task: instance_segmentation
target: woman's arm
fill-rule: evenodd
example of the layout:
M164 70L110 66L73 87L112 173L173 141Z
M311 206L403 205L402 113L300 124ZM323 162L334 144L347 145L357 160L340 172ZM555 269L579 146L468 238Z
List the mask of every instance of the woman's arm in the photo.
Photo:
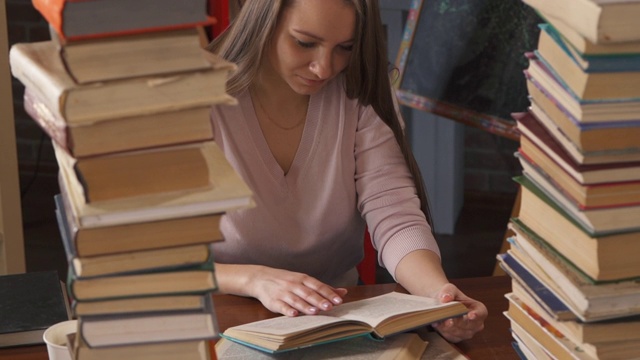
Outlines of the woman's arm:
M340 305L347 291L343 288L333 288L306 274L256 265L216 264L216 277L220 291L229 294L252 297L257 298L268 310L290 316L296 316L302 314L312 315L324 311L332 309L334 305Z
M455 342L471 338L476 333L484 329L484 321L488 314L486 306L480 302L470 298L463 293L454 285L449 283L442 268L440 258L436 253L428 250L416 250L408 254L401 259L396 268L395 277L404 288L413 294L437 298L442 302L459 301L466 305L469 311L465 316L447 320L433 325L448 341Z

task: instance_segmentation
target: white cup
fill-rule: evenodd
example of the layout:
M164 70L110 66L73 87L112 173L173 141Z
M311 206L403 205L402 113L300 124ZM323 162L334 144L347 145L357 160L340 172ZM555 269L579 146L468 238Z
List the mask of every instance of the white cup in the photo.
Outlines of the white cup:
M48 354L50 360L72 360L72 358L67 347L67 335L72 333L77 332L77 320L70 320L57 323L46 329L43 335L44 342L46 343Z

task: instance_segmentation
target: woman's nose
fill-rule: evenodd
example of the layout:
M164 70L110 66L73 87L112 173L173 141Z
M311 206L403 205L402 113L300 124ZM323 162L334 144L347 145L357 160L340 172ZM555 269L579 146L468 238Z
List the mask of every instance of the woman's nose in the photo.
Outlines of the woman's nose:
M326 79L330 77L332 73L333 67L333 63L331 54L326 52L321 52L310 64L310 70L320 79Z

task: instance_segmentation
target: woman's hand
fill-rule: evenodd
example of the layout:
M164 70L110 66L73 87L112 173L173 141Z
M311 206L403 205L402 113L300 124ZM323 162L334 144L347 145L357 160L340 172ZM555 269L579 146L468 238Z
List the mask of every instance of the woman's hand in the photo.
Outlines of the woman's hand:
M449 283L444 285L436 295L439 300L443 303L454 301L460 301L470 310L465 316L449 319L432 325L444 338L453 343L472 338L478 332L484 328L484 321L488 315L488 311L485 305L480 302L470 298L460 291L455 285Z
M271 311L289 316L296 316L300 314L312 315L329 310L342 303L347 290L343 288L334 288L306 274L262 266L254 265L231 265L221 264L216 267L221 291L237 295L254 297L260 301L265 307Z

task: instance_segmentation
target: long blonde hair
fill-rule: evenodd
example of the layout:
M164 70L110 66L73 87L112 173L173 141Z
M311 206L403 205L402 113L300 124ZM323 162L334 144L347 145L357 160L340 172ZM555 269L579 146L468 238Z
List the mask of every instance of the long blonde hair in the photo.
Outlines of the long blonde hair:
M422 209L433 230L433 225L424 181L398 118L394 104L392 90L389 77L390 69L386 50L387 46L379 9L378 0L344 0L356 9L356 18L355 41L349 65L344 69L346 94L349 98L358 100L361 105L372 106L377 115L391 128L401 149L413 178L421 204ZM231 94L237 94L247 89L257 75L259 66L270 39L275 30L280 14L296 0L252 0L244 2L239 13L228 28L209 45L208 49L237 65L238 69L227 81L227 91Z

